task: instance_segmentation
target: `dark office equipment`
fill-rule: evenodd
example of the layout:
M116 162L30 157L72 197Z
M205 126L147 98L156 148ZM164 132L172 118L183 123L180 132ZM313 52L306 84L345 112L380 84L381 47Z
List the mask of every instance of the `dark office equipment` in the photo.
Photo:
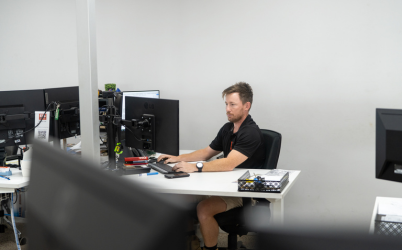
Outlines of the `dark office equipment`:
M158 152L166 154L177 155L179 154L179 101L177 100L155 99L151 98L129 97L125 97L125 103L126 117L125 121L130 122L132 126L127 126L126 137L126 145L130 147ZM132 125L137 124L139 129L133 129ZM152 121L153 118L156 121Z
M125 118L125 97L129 96L147 98L154 98L159 99L160 97L160 91L158 90L145 90L143 91L124 91L122 95L122 99L120 104L118 107L120 108L121 112L121 116L124 121ZM121 127L122 131L125 131L125 127L123 126ZM123 132L123 139L125 134Z
M46 106L53 103L52 108L50 114L51 119L50 120L49 138L54 138L54 144L56 147L60 147L60 139L63 139L75 136L76 135L80 135L80 124L79 101L79 86L69 87L54 88L44 89L45 102Z
M99 120L102 125L105 126L107 134L108 165L108 170L112 171L116 171L119 175L123 174L122 164L120 164L120 169L116 167L116 154L122 154L122 156L124 152L124 157L129 157L133 155L125 149L125 143L121 136L120 122L121 120L120 110L121 102L121 93L110 91L103 91L101 95L108 99L105 99L108 103L104 111L99 114Z
M17 91L0 91L0 164L1 166L6 155L6 150L5 147L20 145L31 143L34 137L35 117L35 111L44 111L45 107L43 90L21 90ZM20 154L16 159L23 158ZM17 151L13 147L14 153ZM10 156L10 151L7 155Z
M166 164L159 162L156 162L152 163L148 163L148 167L149 166L154 170L164 174L174 173L176 172L172 171L172 167Z
M237 240L237 235L241 236L251 232L251 229L247 223L245 216L246 211L253 213L257 211L262 213L258 220L268 222L270 217L270 210L269 206L270 202L265 199L256 198L256 206L252 207L250 198L243 198L243 207L240 207L215 215L215 217L221 229L229 234L228 237L228 249L231 250L237 249L238 245ZM262 134L263 134L266 151L266 157L264 165L264 169L276 169L279 157L282 137L281 134L270 130L261 129Z
M107 102L107 99L99 98L98 97L98 102L99 112L107 111L106 110Z
M393 181L402 182L402 110L392 109L377 109L376 112L376 178Z
M396 237L371 235L366 232L359 232L345 228L336 230L328 228L312 229L306 227L302 228L299 227L295 228L290 227L277 229L278 228L268 228L268 225L263 232L259 232L257 236L257 250L273 249L280 250L290 250L294 249L301 250L319 250L323 249L330 250L385 250L396 250L401 248L402 242L401 237Z
M177 178L188 177L190 176L190 174L183 172L178 172L170 174L165 174L165 177L169 179Z
M186 217L182 215L188 210L178 196L160 195L147 190L134 182L103 171L97 166L85 161L72 157L58 149L37 141L33 148L33 153L29 195L27 202L29 209L27 217L29 249L36 250L80 250L87 249L108 250L113 249L126 250L139 249L143 250L164 249L170 249L185 250L185 231Z

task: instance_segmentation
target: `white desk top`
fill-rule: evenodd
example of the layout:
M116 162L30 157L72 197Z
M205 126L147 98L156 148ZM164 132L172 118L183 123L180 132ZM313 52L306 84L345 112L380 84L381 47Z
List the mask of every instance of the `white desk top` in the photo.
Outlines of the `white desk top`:
M23 177L22 175L22 171L14 168L11 168L12 174L11 176L6 176L10 178L10 180L4 179L5 178L0 178L0 193L13 193L14 189L21 188L29 185L29 177Z
M244 197L248 197L274 199L281 199L285 196L292 186L297 178L300 172L295 170L289 172L289 183L281 193L249 192L241 192L237 191L238 188L237 181L248 169L234 169L233 171L223 172L214 172L190 173L190 177L178 178L171 179L165 178L163 174L151 175L150 176L138 177L138 175L129 175L122 177L128 179L160 193L186 194L195 195L208 195L221 196ZM267 169L249 169L251 173L262 174L267 172Z
M379 215L379 209L380 205L385 205L396 204L400 205L402 202L402 198L381 197L380 197L376 197L376 198L373 211L372 216L370 223L369 233L373 234L374 232L375 226L375 222L377 215L378 213Z

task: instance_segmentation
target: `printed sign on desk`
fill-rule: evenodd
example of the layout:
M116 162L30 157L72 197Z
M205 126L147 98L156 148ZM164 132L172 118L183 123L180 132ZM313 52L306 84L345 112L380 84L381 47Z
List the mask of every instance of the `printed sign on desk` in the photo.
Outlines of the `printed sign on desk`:
M40 121L40 123L35 129L35 133L34 138L46 141L48 142L49 140L49 129L50 123L49 121L50 115L48 112L46 113L43 111L36 111L35 114L35 124L38 124Z

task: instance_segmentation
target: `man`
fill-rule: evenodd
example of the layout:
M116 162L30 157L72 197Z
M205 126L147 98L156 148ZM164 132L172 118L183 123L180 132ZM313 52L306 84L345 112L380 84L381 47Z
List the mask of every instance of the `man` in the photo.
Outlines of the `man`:
M222 127L215 138L209 146L191 153L178 156L162 155L158 158L158 162L164 159L165 163L179 162L173 168L174 171L192 172L219 171L230 171L236 168L262 168L265 158L265 149L262 135L259 128L249 114L253 99L253 94L251 86L244 82L239 82L229 87L222 92L222 96L225 100L226 108L226 112L229 122ZM241 197L210 197L199 202L197 209L197 214L204 241L205 249L217 249L217 244L219 231L219 227L214 217L217 214L243 205ZM223 151L224 158L208 162L193 164L187 162L201 161L205 161L218 154Z

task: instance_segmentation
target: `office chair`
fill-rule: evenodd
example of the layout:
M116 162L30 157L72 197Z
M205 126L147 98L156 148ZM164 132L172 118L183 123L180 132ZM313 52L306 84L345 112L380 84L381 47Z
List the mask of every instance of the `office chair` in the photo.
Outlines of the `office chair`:
M241 236L246 234L251 231L246 225L245 210L252 210L252 198L243 198L243 207L234 208L234 209L215 215L215 219L217 220L218 224L223 231L229 233L228 238L228 250L234 250L238 248L237 235ZM261 129L266 149L266 158L264 164L264 169L276 169L279 157L281 145L281 134L274 131L269 130ZM266 211L267 209L267 216L269 216L269 206L270 202L265 199L257 198L259 199L254 199L256 202L255 206L263 206Z
M14 167L18 167L21 171L21 167L20 162L23 158L23 151L22 149L20 154L18 154L19 145L15 145L13 146L9 146L2 148L0 148L0 163L3 165L5 158L8 161L18 160L18 165L6 165L9 166ZM6 166L5 163L4 166Z

